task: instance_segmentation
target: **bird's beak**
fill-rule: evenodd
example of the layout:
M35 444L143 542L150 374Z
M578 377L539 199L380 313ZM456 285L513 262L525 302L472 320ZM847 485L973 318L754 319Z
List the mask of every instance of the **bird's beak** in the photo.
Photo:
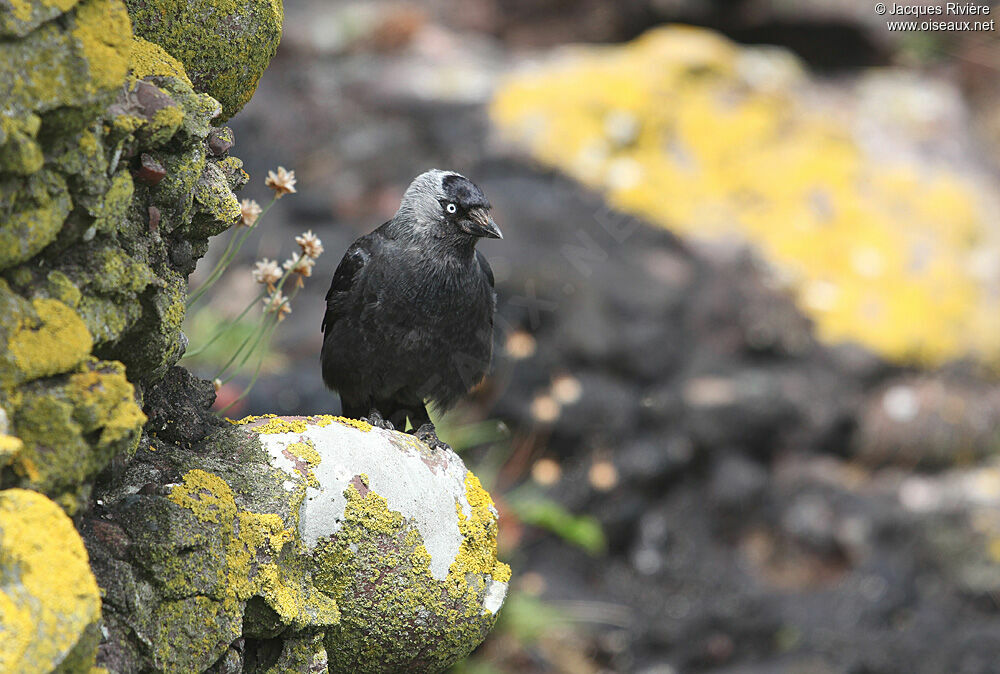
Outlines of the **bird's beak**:
M469 211L468 216L469 225L467 232L472 235L485 238L504 239L501 231L486 209L476 208Z

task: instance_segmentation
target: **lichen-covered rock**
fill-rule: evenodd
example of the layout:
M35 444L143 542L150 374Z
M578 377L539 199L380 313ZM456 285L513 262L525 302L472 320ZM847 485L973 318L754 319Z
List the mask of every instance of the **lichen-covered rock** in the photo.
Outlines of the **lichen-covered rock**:
M958 89L900 72L881 71L861 77L852 89L833 91L808 78L803 65L792 53L774 47L742 47L709 30L670 25L652 30L626 45L566 48L544 63L527 66L502 83L490 111L503 133L528 147L535 157L606 193L611 205L700 240L739 238L755 243L777 272L778 281L796 291L802 309L815 320L819 336L829 341L858 342L893 360L934 364L968 356L1000 364L1000 314L994 306L1000 289L1000 197L985 167L964 150L955 162L941 160L972 139Z
M14 488L0 491L0 634L0 672L86 672L94 661L97 634L92 630L100 616L100 594L89 565L86 550L70 519L50 500L37 492Z
M496 559L496 514L489 497L452 451L432 451L408 435L380 430L341 417L251 418L213 433L191 451L153 438L98 496L104 506L81 525L104 593L107 636L97 661L111 671L131 671L142 664L164 672L201 672L233 660L246 672L440 671L473 649L486 635L504 598L510 569Z
M329 423L328 419L253 419L247 427L259 433L261 443L275 465L308 478L308 488L299 513L299 529L303 544L312 556L317 587L336 600L342 614L339 623L328 631L325 643L331 672L439 672L466 655L486 637L505 596L511 569L496 558L497 514L490 497L453 451L432 451L409 435L368 428L361 424Z
M241 109L254 93L259 79L276 51L281 34L283 15L282 0L254 0L244 3L225 0L126 0L135 31L144 38L159 45L183 64L196 90L210 95L222 104L224 118L230 117Z
M12 0L0 10L0 66L0 200L5 208L0 234L0 405L20 446L6 452L0 470L4 483L41 490L73 513L86 502L92 480L114 457L134 451L145 418L140 410L142 389L162 377L187 346L182 331L188 277L211 236L233 225L240 213L234 191L247 181L239 160L207 145L221 107L215 99L193 90L182 65L158 46L132 35L129 17L121 0L84 0L78 3ZM163 169L163 175L150 174L150 163Z

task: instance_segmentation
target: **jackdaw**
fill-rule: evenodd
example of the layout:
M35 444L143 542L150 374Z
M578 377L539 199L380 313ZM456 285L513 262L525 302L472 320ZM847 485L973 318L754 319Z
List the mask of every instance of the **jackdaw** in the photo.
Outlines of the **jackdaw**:
M394 217L352 244L337 267L326 298L327 308L322 325L324 339L321 353L322 375L326 386L340 393L343 415L403 430L407 417L419 437L432 446L440 445L426 409L427 402L444 411L483 379L491 362L496 298L493 273L485 257L475 247L480 238L503 238L490 214L491 205L479 187L458 173L433 169L417 176L409 186Z

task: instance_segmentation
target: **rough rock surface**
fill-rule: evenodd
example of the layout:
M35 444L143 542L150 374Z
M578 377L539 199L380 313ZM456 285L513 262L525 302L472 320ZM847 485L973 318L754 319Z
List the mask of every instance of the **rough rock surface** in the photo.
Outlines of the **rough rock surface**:
M93 659L99 637L100 600L81 540L64 513L78 516L91 507L92 485L113 460L126 461L139 445L146 416L141 409L144 389L163 375L182 353L186 343L181 333L187 278L210 236L231 227L240 211L233 191L247 180L238 158L208 155L205 142L219 103L193 89L181 66L156 45L134 37L125 5L117 0L49 3L13 2L0 9L0 201L4 213L0 229L0 485L4 508L0 623L4 634L3 671L83 671ZM144 158L153 157L166 170L154 183L143 173ZM58 575L39 579L31 569L58 568Z
M84 518L82 526L96 574L104 590L104 625L111 635L102 642L98 661L113 671L129 671L147 656L158 672L222 671L227 659L242 663L245 672L332 671L440 671L473 649L491 628L506 591L509 568L496 560L496 512L490 499L452 451L434 452L405 434L374 429L364 423L336 417L252 417L221 428L190 449L153 438L99 494L100 506Z
M126 0L136 33L162 47L181 62L197 90L206 92L222 104L222 116L225 120L238 112L254 93L258 81L277 49L282 30L283 10L281 0L254 0L250 2L237 2L230 0Z

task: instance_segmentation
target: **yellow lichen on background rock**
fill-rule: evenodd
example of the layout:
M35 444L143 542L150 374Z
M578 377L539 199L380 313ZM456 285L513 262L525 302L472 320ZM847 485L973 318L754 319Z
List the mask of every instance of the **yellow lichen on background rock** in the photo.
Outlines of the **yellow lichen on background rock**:
M498 126L548 164L561 168L584 183L604 190L613 206L698 238L742 237L753 242L797 292L801 305L816 321L820 336L831 341L856 340L891 358L933 364L971 354L1000 365L1000 316L994 300L1000 290L1000 222L990 202L997 193L952 169L872 156L861 147L839 110L825 109L796 94L808 85L800 64L790 53L771 48L742 48L707 30L682 27L655 29L625 46L572 48L555 62L514 75L498 90L491 113Z
M19 489L0 490L0 569L5 569L0 581L0 672L47 672L59 665L79 641L85 629L100 617L100 596L97 584L91 572L87 552L72 522L58 506L40 493Z

